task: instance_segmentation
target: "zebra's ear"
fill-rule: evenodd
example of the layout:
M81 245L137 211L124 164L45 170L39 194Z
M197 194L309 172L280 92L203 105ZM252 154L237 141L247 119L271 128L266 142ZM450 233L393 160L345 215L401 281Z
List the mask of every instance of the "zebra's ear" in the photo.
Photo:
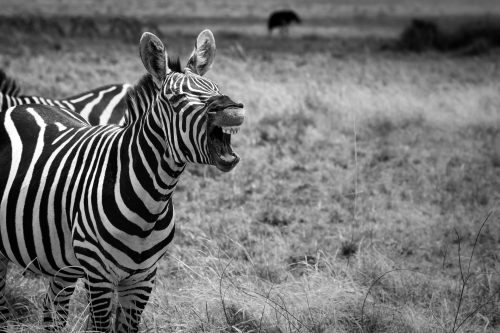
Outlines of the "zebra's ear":
M210 30L206 29L200 33L198 37L193 51L188 61L187 66L190 70L200 75L204 75L211 67L215 57L216 49L214 36Z
M140 42L140 56L143 63L147 71L152 75L156 85L160 87L165 78L167 73L170 71L167 65L167 54L164 46L161 40L155 35L146 31L141 37Z

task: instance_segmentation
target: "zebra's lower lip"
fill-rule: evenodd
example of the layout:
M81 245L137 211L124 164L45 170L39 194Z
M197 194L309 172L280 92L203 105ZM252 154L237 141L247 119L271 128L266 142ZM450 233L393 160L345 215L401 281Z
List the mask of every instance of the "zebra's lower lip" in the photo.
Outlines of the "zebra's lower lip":
M207 112L208 132L208 148L213 165L223 172L227 172L233 169L238 163L240 159L238 155L233 150L231 146L231 136L237 133L245 118L245 111L242 103L236 103L226 96L219 96L214 98Z
M238 155L234 152L231 146L231 135L218 126L211 126L208 137L208 147L211 157L213 163L220 171L227 172L233 169L238 163L240 159Z

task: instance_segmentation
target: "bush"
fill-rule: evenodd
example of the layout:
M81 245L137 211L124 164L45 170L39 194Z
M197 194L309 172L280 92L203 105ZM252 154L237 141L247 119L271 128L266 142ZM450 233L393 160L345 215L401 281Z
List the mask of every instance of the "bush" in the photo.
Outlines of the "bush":
M450 31L441 28L436 22L423 19L413 19L400 35L395 48L402 51L421 52L432 50L443 52L452 52L463 55L474 55L488 52L493 48L500 46L500 24L491 20L471 21L462 24L455 29Z

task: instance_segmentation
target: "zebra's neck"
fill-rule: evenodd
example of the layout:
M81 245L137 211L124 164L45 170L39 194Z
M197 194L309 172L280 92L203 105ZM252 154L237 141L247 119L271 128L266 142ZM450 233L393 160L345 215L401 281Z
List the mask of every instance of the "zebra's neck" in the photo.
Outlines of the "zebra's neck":
M119 155L120 181L117 179L122 191L133 191L142 202L137 204L139 210L145 210L146 215L151 214L151 221L156 216L163 214L168 205L178 180L185 167L185 163L176 161L173 157L172 143L168 141L170 129L165 126L170 122L165 118L171 112L163 112L169 106L158 97L158 90L151 85L150 78L145 78L130 92L128 109L130 118L121 140Z

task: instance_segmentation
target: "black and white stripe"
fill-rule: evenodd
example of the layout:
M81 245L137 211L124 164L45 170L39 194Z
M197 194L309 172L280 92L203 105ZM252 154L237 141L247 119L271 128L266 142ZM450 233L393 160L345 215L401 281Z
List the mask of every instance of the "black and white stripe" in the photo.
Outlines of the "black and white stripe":
M28 104L39 104L66 108L74 112L78 113L92 125L123 124L125 120L126 108L126 99L127 91L131 88L131 84L116 84L103 86L77 95L62 99L53 99L37 96L19 95L20 88L16 81L6 75L0 69L0 111L4 111L13 106Z
M44 321L58 328L66 324L68 304L77 278L83 278L90 297L92 330L110 331L112 293L117 290L119 305L115 320L117 332L135 332L153 287L157 265L174 235L174 212L172 194L187 162L213 164L226 172L239 161L229 146L230 137L224 125L239 126L244 118L234 119L235 109L243 107L220 94L216 85L201 76L209 69L215 53L215 44L211 32L206 30L198 36L197 45L184 72L174 72L168 68L163 43L155 36L146 32L141 39L141 57L149 73L129 92L127 108L130 112L125 125L92 126L82 117L66 109L45 105L25 105L13 107L0 114L0 279L0 318L8 314L3 283L7 270L7 260L15 262L32 271L50 276L50 286L45 300ZM224 108L233 108L226 114ZM218 147L209 148L212 143Z

